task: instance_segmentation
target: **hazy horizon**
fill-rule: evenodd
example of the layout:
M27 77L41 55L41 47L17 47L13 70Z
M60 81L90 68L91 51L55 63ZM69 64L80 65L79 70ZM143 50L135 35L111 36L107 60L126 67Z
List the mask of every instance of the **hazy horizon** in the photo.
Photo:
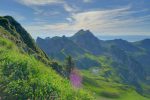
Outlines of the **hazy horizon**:
M146 39L150 39L150 35L96 35L94 34L98 39L106 41L104 40L108 40L121 39L131 42L133 42L138 41ZM71 37L72 36L76 33L70 35L70 36L63 34L65 35L50 35L52 36L48 35L42 35L37 37L39 37L43 39L50 37L49 38L57 37L55 36L62 37L62 36ZM32 37L36 40L38 38L36 37Z

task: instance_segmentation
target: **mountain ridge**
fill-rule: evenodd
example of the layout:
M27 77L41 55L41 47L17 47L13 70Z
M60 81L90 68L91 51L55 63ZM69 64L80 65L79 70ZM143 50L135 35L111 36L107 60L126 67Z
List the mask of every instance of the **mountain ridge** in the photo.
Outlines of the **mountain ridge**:
M136 55L138 54L139 56L138 55L139 59L144 54L139 54L145 51L143 51L144 48L140 46L137 46L137 43L131 42L129 42L125 40L120 39L110 40L106 41L100 40L95 36L94 37L93 33L88 30L85 30L81 29L71 37L68 37L69 40L72 41L81 48L89 52L86 52L77 56L71 55L75 60L76 58L76 64L78 68L83 69L81 68L86 69L94 67L98 67L101 69L103 66L102 62L94 59L103 59L100 57L104 57L107 58L103 61L107 62L107 59L110 64L104 63L104 65L107 65L111 69L108 75L109 76L111 76L111 72L113 74L120 75L118 76L114 76L121 78L122 82L119 79L119 82L129 84L135 86L137 91L141 93L143 91L140 81L143 82L148 83L146 82L150 81L145 78L149 76L148 75L149 71L146 71L144 70L146 66L142 65L144 64L138 60ZM69 54L66 50L65 54ZM54 44L51 44L51 47L55 45ZM150 60L150 56L147 60L149 61ZM89 64L84 66L83 65L87 63ZM49 51L51 51L51 48L49 48ZM62 43L58 40L57 42L58 42ZM64 49L65 49L65 47L61 48ZM57 45L54 46L56 46L57 49ZM77 52L76 49L75 52Z
M102 51L103 53L103 47L102 49L101 42L103 41L101 41L96 37L92 34L94 33L89 32L91 31L89 30L84 31L83 29L81 30L80 30L71 37L70 38L70 39L81 47L84 48L95 55L100 54ZM88 43L88 47L87 45Z

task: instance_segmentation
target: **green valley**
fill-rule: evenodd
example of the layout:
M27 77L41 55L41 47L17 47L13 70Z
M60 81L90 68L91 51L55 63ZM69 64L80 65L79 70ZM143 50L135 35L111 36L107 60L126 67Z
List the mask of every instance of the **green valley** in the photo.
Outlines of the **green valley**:
M88 90L88 91L92 91L93 94L96 98L96 100L149 100L149 98L142 96L138 93L136 92L134 88L128 85L125 85L118 83L115 82L100 76L100 71L97 73L93 73L91 68L90 70L86 71L88 70L83 70L82 72L83 78L83 82L84 88Z
M127 99L128 97L133 99L135 95L135 99L139 98L139 100L141 99L145 100L149 98L150 91L149 80L149 79L145 77L149 77L149 70L144 70L150 68L145 65L142 64L146 62L138 59L138 58L142 58L146 57L147 58L147 62L148 64L150 59L149 54L149 48L144 48L144 47L138 45L138 43L130 42L120 39L111 40L105 41L100 40L95 36L88 30L81 30L71 37L56 37L41 39L43 38L38 37L36 41L39 46L47 53L49 57L57 60L63 63L68 55L72 56L75 62L76 67L80 70L83 76L83 87L92 92L96 97L101 98L113 99L116 100ZM148 38L146 45L145 43L146 47L147 47L150 42Z

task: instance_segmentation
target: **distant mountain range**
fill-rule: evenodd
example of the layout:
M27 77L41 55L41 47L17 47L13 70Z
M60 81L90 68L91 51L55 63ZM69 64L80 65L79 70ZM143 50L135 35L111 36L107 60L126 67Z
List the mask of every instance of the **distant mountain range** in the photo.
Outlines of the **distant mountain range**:
M150 40L150 35L99 35L95 36L102 40L108 40L121 39L131 42L139 41L149 38Z
M134 85L139 92L143 91L141 84L142 83L149 84L150 82L150 66L149 68L150 62L150 48L149 43L150 45L150 39L146 39L139 41L133 42L129 42L125 40L119 39L109 40L105 41L98 39L95 35L94 37L93 33L88 30L80 30L71 37L67 37L63 36L64 37L59 37L47 38L43 39L39 37L37 38L36 42L47 54L50 58L52 58L56 59L60 61L64 61L66 56L70 55L74 58L76 62L76 66L80 69L86 69L94 67L99 67L100 69L104 68L110 68L110 70L102 75L108 77L110 77L114 76L119 78L117 80L113 79L116 81L121 82L128 84Z

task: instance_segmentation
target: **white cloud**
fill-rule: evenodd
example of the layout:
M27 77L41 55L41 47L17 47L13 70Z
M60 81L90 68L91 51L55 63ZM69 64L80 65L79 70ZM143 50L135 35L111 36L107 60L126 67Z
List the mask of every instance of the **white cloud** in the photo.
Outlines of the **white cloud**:
M58 4L63 7L65 11L73 13L77 11L77 7L73 7L68 4L65 0L15 0L18 2L24 5L26 5L32 8L37 12L34 13L45 12L43 11L42 10L37 7L39 6L43 6L47 5Z
M73 13L79 10L78 9L77 7L73 7L69 5L66 3L65 2L63 6L64 8L67 12Z
M61 35L67 33L68 33L72 34L81 29L89 29L93 31L95 33L100 33L103 35L107 34L107 35L111 34L110 35L124 34L125 33L126 35L135 34L139 34L143 33L145 34L149 34L147 29L144 29L144 25L147 26L149 25L148 20L150 20L150 15L140 16L136 17L132 17L132 14L135 13L140 15L141 12L144 12L144 10L138 11L132 11L130 10L130 6L127 6L125 7L113 9L101 10L97 10L82 12L72 14L70 17L66 18L69 21L67 22L52 24L47 24L31 26L27 26L27 29L34 33L39 33L40 35L40 32L48 33L57 34L59 33ZM52 34L48 34L50 35Z
M66 18L67 21L72 22L73 20L74 19L67 17L69 18Z
M42 5L55 4L59 3L63 3L65 1L61 0L15 0L18 2L25 5L39 5L37 6Z
M94 0L83 0L83 2L88 3L92 2Z

